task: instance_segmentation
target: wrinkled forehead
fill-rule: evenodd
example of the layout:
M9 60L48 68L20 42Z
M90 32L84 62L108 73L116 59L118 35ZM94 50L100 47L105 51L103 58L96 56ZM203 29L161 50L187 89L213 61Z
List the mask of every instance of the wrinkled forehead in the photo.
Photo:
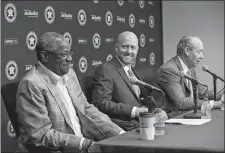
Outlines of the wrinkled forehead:
M196 48L198 50L204 50L204 46L202 41L200 39L194 38L193 38L191 42L194 48Z
M67 52L71 50L71 48L68 42L63 38L56 38L55 40L56 44L55 42L56 47L55 45L56 50L52 51L58 54L66 51Z

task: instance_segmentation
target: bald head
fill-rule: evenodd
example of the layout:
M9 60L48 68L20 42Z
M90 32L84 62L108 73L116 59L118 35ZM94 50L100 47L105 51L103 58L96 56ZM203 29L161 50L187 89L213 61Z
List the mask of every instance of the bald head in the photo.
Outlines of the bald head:
M128 31L124 31L126 32L123 32L118 35L117 42L115 48L116 55L119 60L124 64L127 65L131 65L135 62L139 47L138 46L138 39L136 35L132 32Z
M132 41L137 47L138 45L138 39L136 35L132 32L128 31L127 31L120 33L118 36L117 40L117 44L123 43L125 41Z

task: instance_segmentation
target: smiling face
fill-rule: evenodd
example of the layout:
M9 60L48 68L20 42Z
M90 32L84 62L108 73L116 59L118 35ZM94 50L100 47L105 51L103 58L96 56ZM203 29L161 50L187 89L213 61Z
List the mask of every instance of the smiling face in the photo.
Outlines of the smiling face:
M203 52L204 49L202 41L199 39L194 38L191 41L191 45L193 46L189 47L185 47L185 52L187 56L186 61L187 61L187 65L189 68L193 68L198 66L200 62L204 57Z
M135 61L138 51L139 48L138 43L138 39L136 35L134 33L130 32L126 31L128 32L125 32L121 33L118 37L117 43L115 47L116 55L120 60L122 62L126 65L130 65Z
M63 39L61 40L59 40L57 44L58 45L57 50L56 50L53 52L47 52L48 54L48 68L53 72L56 74L61 76L67 74L71 65L72 61L72 52L69 44Z

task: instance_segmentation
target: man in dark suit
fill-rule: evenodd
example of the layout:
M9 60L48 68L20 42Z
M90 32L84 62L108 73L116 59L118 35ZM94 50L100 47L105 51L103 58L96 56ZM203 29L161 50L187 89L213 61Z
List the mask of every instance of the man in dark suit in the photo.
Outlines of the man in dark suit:
M194 68L198 66L201 60L204 58L203 53L204 47L202 42L199 37L188 36L184 36L179 42L177 46L177 55L165 63L160 67L156 73L155 82L153 82L157 85L165 92L166 98L162 107L168 114L169 117L173 117L183 111L187 111L193 109L194 105L193 92L193 87L191 81L190 81L178 75L182 72L196 78L196 73ZM198 87L198 93L199 99L197 105L199 109L203 101L204 96L210 99L214 98L213 97L213 93L207 90L207 88L199 84ZM220 102L210 101L211 107L220 107ZM222 94L218 94L217 99L220 99L221 95ZM159 101L161 100L156 100Z
M17 104L16 109L18 116L19 128L20 132L19 141L21 141L23 145L27 146L31 145L48 148L50 147L61 148L66 151L69 150L73 152L87 151L88 148L94 144L93 142L117 135L124 132L120 127L112 122L108 116L102 113L95 107L87 102L86 98L83 93L75 72L71 66L73 52L70 46L63 36L54 32L47 32L40 37L37 44L36 49L38 61L37 65L33 66L31 70L21 79L17 93Z
M140 80L140 78L132 67L132 65L137 55L139 47L138 44L138 40L137 36L133 33L128 31L126 31L119 34L118 37L117 42L115 46L115 50L116 56L112 60L102 64L97 67L93 76L93 84L92 101L95 106L101 111L109 116L112 120L112 121L116 123L121 127L126 130L130 130L134 128L139 126L138 117L139 113L148 111L148 110L143 103L141 99L147 97L147 91L143 91L146 90L138 87L140 86L135 85L130 82L129 78L133 76Z

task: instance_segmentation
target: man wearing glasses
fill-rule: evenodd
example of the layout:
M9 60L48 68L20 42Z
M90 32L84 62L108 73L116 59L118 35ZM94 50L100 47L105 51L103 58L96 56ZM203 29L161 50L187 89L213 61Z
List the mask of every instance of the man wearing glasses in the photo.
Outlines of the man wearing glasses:
M73 152L78 151L85 151L97 141L113 136L118 135L124 132L121 128L112 122L109 117L101 112L91 104L88 103L82 91L75 72L71 67L73 50L72 51L70 46L61 34L51 32L47 32L41 36L37 43L36 50L38 62L23 78L20 82L17 93L17 104L16 109L18 116L19 128L20 132L19 141L21 141L24 146L31 145L47 148L53 147L65 150L69 150Z

